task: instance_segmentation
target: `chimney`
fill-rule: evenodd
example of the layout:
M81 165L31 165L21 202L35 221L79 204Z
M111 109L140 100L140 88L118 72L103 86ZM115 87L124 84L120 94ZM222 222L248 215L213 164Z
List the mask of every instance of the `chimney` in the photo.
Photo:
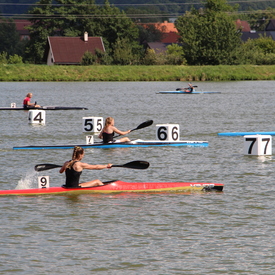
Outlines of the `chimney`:
M88 33L86 31L84 34L84 41L87 42L88 42Z

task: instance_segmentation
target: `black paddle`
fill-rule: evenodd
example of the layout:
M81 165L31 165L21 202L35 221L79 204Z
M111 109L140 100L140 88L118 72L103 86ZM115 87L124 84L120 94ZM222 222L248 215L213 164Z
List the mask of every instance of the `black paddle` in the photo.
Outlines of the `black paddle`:
M177 88L176 91L178 91L188 89L191 87L188 88ZM199 86L193 86L193 88L197 88Z
M142 123L135 128L131 130L131 132L137 130L150 126L153 124L153 120L150 120L146 121ZM115 136L113 137L115 138L121 136L119 135Z
M112 167L119 167L135 169L146 169L148 168L150 164L148 162L144 161L134 161L121 165L112 165ZM62 167L61 165L51 164L37 164L39 165L35 165L34 169L38 172L52 169L60 167Z

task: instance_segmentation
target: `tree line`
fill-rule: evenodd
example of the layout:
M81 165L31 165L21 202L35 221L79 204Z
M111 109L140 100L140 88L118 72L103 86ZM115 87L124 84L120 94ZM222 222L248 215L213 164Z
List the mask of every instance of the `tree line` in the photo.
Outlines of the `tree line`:
M270 38L264 36L254 40L248 40L245 44L241 40L241 30L236 28L234 21L238 18L242 19L251 18L259 28L263 28L268 18L275 17L275 9L269 9L266 13L264 22L262 22L262 13L242 14L237 13L239 5L230 6L226 0L204 0L204 6L199 8L193 7L177 18L175 25L180 35L180 44L168 45L166 53L158 54L144 46L148 42L161 41L162 33L154 26L145 27L135 23L133 19L129 17L125 11L113 5L107 0L101 5L97 5L94 0L41 0L28 11L32 25L28 27L31 39L27 41L21 41L11 18L3 21L0 25L0 38L2 42L0 46L0 63L12 63L21 62L39 64L45 63L44 52L48 36L68 36L75 37L82 36L86 30L90 36L99 36L103 38L106 52L96 51L95 56L88 52L83 55L82 65L98 64L135 65L143 64L148 65L176 64L200 65L239 64L275 64L275 42ZM263 23L257 25L257 21Z
M136 19L142 22L156 22L156 18L157 19L167 20L173 14L181 15L188 11L193 7L199 9L202 5L200 0L184 0L180 1L176 0L110 0L109 2L115 6L126 12L129 16L134 15ZM38 1L36 0L3 0L3 5L0 5L0 15L2 14L4 18L9 14L23 14L27 13L30 7ZM275 1L273 0L259 1L243 0L239 2L234 0L230 0L229 3L231 6L238 2L239 10L246 11L267 10L271 8L275 8ZM104 4L104 0L97 0L97 4L100 5ZM155 16L145 16L146 15L153 15ZM143 15L139 17L138 15Z

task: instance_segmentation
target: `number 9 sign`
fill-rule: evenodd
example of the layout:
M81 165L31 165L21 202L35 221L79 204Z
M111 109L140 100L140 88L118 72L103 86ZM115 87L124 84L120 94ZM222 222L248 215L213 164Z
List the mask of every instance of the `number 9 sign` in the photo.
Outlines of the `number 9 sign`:
M38 178L38 188L49 188L49 176L41 176L39 177Z
M82 129L84 133L99 134L103 128L103 118L101 117L84 117L82 118L83 124L82 123L83 128L84 129Z
M156 139L162 141L179 141L180 136L179 133L179 125L177 124L157 124L156 127Z

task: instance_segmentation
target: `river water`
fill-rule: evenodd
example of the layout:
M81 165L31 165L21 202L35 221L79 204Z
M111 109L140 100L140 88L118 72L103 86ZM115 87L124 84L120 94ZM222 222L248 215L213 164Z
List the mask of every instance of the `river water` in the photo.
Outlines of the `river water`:
M82 131L82 117L92 116L101 117L113 116L117 127L122 130L132 129L148 119L155 120L152 126L130 133L127 137L134 139L155 140L156 124L179 124L181 140L205 140L209 142L209 147L171 147L104 149L87 149L84 161L94 164L123 164L133 160L145 160L151 163L148 170L137 170L118 168L99 171L83 171L82 181L98 178L104 181L118 179L125 181L175 181L224 183L224 191L219 193L192 193L92 194L55 196L51 195L24 197L0 197L1 234L0 239L0 274L273 274L275 269L274 257L275 251L275 225L273 213L275 205L274 168L274 156L246 156L243 151L244 144L243 137L219 137L216 133L239 131L274 131L275 81L244 81L240 82L197 82L198 90L222 92L219 94L181 95L156 94L159 91L170 91L187 84L176 82L140 82L20 83L0 83L1 106L9 106L14 101L19 107L27 92L33 92L33 100L42 105L73 106L84 106L90 110L47 111L45 126L28 124L28 113L24 111L0 111L1 138L0 143L0 189L36 187L38 174L34 172L33 166L40 163L52 163L61 164L71 157L72 150L12 150L13 146L33 145L86 144L85 135ZM64 182L64 175L59 175L57 168L42 173L50 177L50 186L61 186Z

